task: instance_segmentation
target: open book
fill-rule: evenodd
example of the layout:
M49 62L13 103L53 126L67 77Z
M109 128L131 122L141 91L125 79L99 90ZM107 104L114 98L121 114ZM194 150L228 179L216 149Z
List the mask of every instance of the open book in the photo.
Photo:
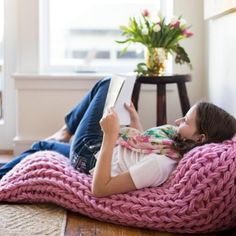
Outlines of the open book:
M129 112L125 109L124 104L125 103L130 104L133 90L136 78L135 76L119 75L112 75L111 81L109 87L104 109L104 113L106 113L108 108L113 106L118 114L120 122L120 125L129 125L130 123L130 117Z

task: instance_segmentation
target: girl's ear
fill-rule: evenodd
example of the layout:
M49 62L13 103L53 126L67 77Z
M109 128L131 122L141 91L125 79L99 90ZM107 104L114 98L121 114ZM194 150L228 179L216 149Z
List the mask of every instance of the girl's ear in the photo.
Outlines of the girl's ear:
M202 143L206 141L206 135L204 134L200 134L197 141L201 143Z

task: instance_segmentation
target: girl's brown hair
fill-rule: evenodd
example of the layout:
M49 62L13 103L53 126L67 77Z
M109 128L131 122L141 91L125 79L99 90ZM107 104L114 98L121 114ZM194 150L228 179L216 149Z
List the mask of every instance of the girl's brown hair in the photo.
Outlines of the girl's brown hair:
M181 153L182 155L196 146L202 145L208 143L218 143L231 138L236 134L236 119L231 115L227 112L221 108L211 103L205 102L200 102L196 104L196 121L197 133L204 134L206 138L204 142L198 143L191 140L181 140L179 136L175 138L175 149Z
M204 102L200 102L196 104L196 121L197 129L198 133L203 134L205 134L206 138L206 142L205 143L215 142L216 143L232 138L236 132L236 119L231 115L227 112L221 108L211 103Z

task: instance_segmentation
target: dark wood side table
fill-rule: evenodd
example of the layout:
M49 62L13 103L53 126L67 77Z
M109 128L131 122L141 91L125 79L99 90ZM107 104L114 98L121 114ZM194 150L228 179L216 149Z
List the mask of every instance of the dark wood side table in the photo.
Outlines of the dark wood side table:
M138 104L141 85L142 84L153 84L157 85L157 93L156 97L157 101L156 118L156 124L157 126L162 125L167 123L166 106L166 84L176 83L178 88L179 97L183 116L186 114L190 107L190 104L185 83L186 82L191 81L191 75L186 74L184 75L179 75L157 76L141 76L137 77L134 88L132 96L132 100L136 109L138 110Z

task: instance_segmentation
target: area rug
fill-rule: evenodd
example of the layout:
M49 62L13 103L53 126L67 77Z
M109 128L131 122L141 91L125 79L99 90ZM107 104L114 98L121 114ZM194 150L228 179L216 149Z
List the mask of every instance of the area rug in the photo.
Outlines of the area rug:
M45 235L56 236L63 236L65 231L66 221L66 210L62 208L52 204L0 204L0 235L9 236L29 236L40 235L47 236Z

